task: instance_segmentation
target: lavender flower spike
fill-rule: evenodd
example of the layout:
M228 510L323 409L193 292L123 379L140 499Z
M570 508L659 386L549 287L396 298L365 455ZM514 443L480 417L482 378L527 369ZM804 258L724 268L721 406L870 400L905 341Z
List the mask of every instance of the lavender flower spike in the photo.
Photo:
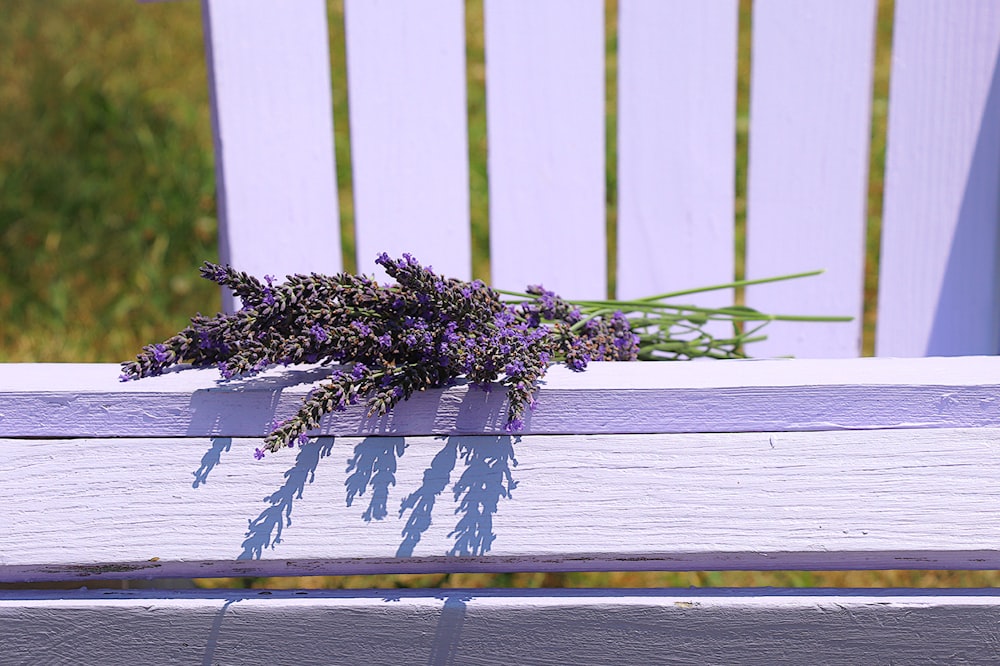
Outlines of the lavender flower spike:
M164 342L145 346L135 359L122 365L122 380L153 376L180 362L197 367L217 367L223 379L251 376L274 364L317 363L331 367L326 380L306 398L295 415L274 424L254 457L305 442L326 415L361 402L369 415L384 414L418 391L443 386L462 375L474 386L487 388L501 383L507 394L507 432L523 430L525 411L534 406L539 381L554 362L582 372L591 361L629 361L644 358L711 356L738 358L749 335L739 332L728 340L714 340L701 329L709 316L728 315L741 322L753 321L755 311L742 307L714 311L663 305L658 298L621 303L630 307L628 317L615 301L567 301L537 284L508 302L481 281L467 282L438 275L407 253L397 260L382 252L376 261L395 282L383 285L363 275L296 274L279 283L268 275L264 281L229 267L205 263L201 275L233 291L245 306L239 312L193 317L189 326ZM676 324L684 337L668 335Z

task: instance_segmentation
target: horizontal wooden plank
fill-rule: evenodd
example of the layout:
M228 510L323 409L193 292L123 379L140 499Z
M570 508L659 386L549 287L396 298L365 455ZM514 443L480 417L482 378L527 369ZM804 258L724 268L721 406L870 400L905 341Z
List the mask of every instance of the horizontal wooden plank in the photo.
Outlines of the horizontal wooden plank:
M575 374L562 367L551 368L540 389L536 410L527 417L523 434L718 432L1000 426L1000 357L959 358L729 361L695 363L592 363L587 371ZM326 376L326 369L314 367L275 369L255 378L222 383L213 369L186 369L139 381L119 383L117 366L106 364L0 364L0 437L233 436L262 436L275 419L281 420L294 413L309 390ZM483 392L458 381L454 386L418 394L385 417L367 419L362 405L326 419L316 434L347 436L375 434L403 435L501 433L507 409L503 391Z
M1000 568L1000 428L830 432L642 435L322 438L302 448L254 460L252 453L259 440L227 439L0 440L0 497L17 498L6 505L6 528L0 532L0 580L277 575L435 571Z
M0 592L0 615L5 659L15 663L67 663L109 666L143 663L269 664L313 662L320 653L325 663L416 664L572 663L577 664L644 663L814 663L819 653L823 664L892 663L952 663L959 654L963 663L991 663L996 657L996 620L1000 598L995 590L918 591L658 590L563 590L299 591L233 591L189 593L72 592L48 593Z

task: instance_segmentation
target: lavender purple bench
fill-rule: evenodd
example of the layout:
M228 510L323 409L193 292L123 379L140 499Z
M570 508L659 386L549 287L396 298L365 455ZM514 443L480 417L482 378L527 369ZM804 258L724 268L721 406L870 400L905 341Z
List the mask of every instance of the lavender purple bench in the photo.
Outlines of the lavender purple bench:
M746 277L827 268L821 280L747 292L748 305L775 312L856 315L856 323L776 327L756 355L795 354L800 359L678 364L596 364L581 375L553 369L523 434L502 433L503 397L457 386L421 394L382 420L347 411L327 420L308 446L256 461L251 453L272 420L290 413L317 373L293 368L223 385L212 371L188 370L122 385L116 365L0 365L0 489L8 499L0 542L0 582L155 580L188 577L487 571L806 569L1000 569L1000 379L997 263L1000 167L1000 8L994 3L896 0L875 353L886 358L860 359L875 1L759 2L754 2ZM0 590L0 652L6 660L105 664L326 662L331 663L811 663L996 661L999 596L991 589L299 590ZM619 0L617 7L617 286L622 298L732 280L733 273L737 2ZM492 283L513 288L540 281L569 297L603 295L606 283L605 150L605 9L599 0L485 0ZM258 275L341 268L325 3L203 0L216 141L222 259ZM464 3L459 0L390 4L345 1L357 263L366 273L377 252L411 252L444 273L469 278L471 263Z

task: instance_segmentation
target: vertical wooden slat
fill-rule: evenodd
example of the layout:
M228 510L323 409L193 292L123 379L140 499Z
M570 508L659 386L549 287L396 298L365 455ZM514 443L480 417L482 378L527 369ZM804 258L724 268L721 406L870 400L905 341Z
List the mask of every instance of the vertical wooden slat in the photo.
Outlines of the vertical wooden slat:
M998 326L1000 291L997 273L997 233L1000 180L1000 5L992 0L929 3L897 0L890 99L886 185L876 337L876 354L888 356L995 354L1000 350Z
M602 0L485 0L486 65L492 280L497 287L522 290L528 283L540 283L567 297L604 297L606 290L604 91L605 61Z
M281 3L270 0L202 0L216 153L221 260L258 276L310 271L335 272L342 268L334 160L331 92L325 3L321 0Z
M345 7L345 23L358 262L359 272L373 273L375 256L384 251L395 257L407 251L439 272L453 277L468 278L471 274L467 115L466 105L464 7L461 0L442 0L403 3L348 0Z
M754 3L751 87L746 275L753 278L825 268L821 277L748 288L747 304L765 311L786 314L822 314L855 316L853 323L809 324L779 323L768 327L769 340L754 346L754 355L792 355L804 357L848 357L860 354L868 154L876 8L875 0L810 0L770 0Z
M738 9L736 0L708 3L698 1L620 0L618 77L619 131L618 292L619 297L629 298L732 281L734 273L734 170ZM718 292L698 297L697 302L708 305L732 303L732 294Z

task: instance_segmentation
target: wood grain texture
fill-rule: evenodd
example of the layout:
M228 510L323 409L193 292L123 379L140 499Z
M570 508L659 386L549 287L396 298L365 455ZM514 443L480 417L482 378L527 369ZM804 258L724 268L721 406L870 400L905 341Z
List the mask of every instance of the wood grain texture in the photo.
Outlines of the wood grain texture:
M550 368L539 391L536 409L527 416L522 434L718 432L1000 426L1000 357L957 358L728 361L697 363L592 363L583 374L560 367ZM122 383L117 380L118 367L111 364L0 364L0 436L17 437L149 436L162 437L263 436L275 419L282 420L294 413L312 386L327 376L327 369L312 367L276 369L250 379L222 383L214 369L184 369L158 377ZM402 435L503 433L507 407L502 389L486 393L460 381L451 387L420 392L385 417L367 419L362 405L326 418L316 434L343 435Z
M768 340L754 345L754 355L793 355L797 357L851 357L860 355L868 160L876 4L874 0L801 2L793 0L754 3L749 150L746 276L751 279L825 268L826 274L804 280L747 288L747 304L769 313L855 316L853 323L812 324L778 323L768 329Z
M0 533L0 580L287 575L431 571L654 570L912 568L1000 568L1000 428L918 430L637 435L575 435L323 438L297 449L253 460L257 439L207 439L0 440L0 496L19 498L6 508L7 528Z
M345 25L351 128L355 216L359 272L384 276L382 269L375 271L375 259L383 250L396 258L407 251L445 275L469 280L471 267L464 7L462 0L411 2L348 1L345 5Z
M500 663L548 664L677 663L803 664L914 663L991 663L997 654L996 621L999 598L993 590L968 590L946 595L938 591L775 591L771 590L597 591L478 590L309 592L249 591L141 594L125 592L0 593L1 646L12 663L65 663L122 666L138 663L269 664L312 663L319 654L325 663L486 665Z
M309 0L287 4L263 0L203 0L203 8L216 158L221 260L259 277L316 271L330 274L342 268L333 143L333 120L325 1Z
M890 97L884 215L881 252L876 353L887 356L994 354L1000 352L1000 295L997 222L1000 217L1000 73L1000 5L990 1L931 3L900 0L896 5Z
M500 288L522 290L529 284L541 284L568 298L602 298L606 293L605 171L604 21L602 0L484 0L492 284Z
M657 0L624 0L620 3L618 73L618 297L631 298L728 282L734 278L734 195L737 20L738 16L736 0L721 2L661 2ZM706 306L733 304L732 292L708 293L698 301Z

